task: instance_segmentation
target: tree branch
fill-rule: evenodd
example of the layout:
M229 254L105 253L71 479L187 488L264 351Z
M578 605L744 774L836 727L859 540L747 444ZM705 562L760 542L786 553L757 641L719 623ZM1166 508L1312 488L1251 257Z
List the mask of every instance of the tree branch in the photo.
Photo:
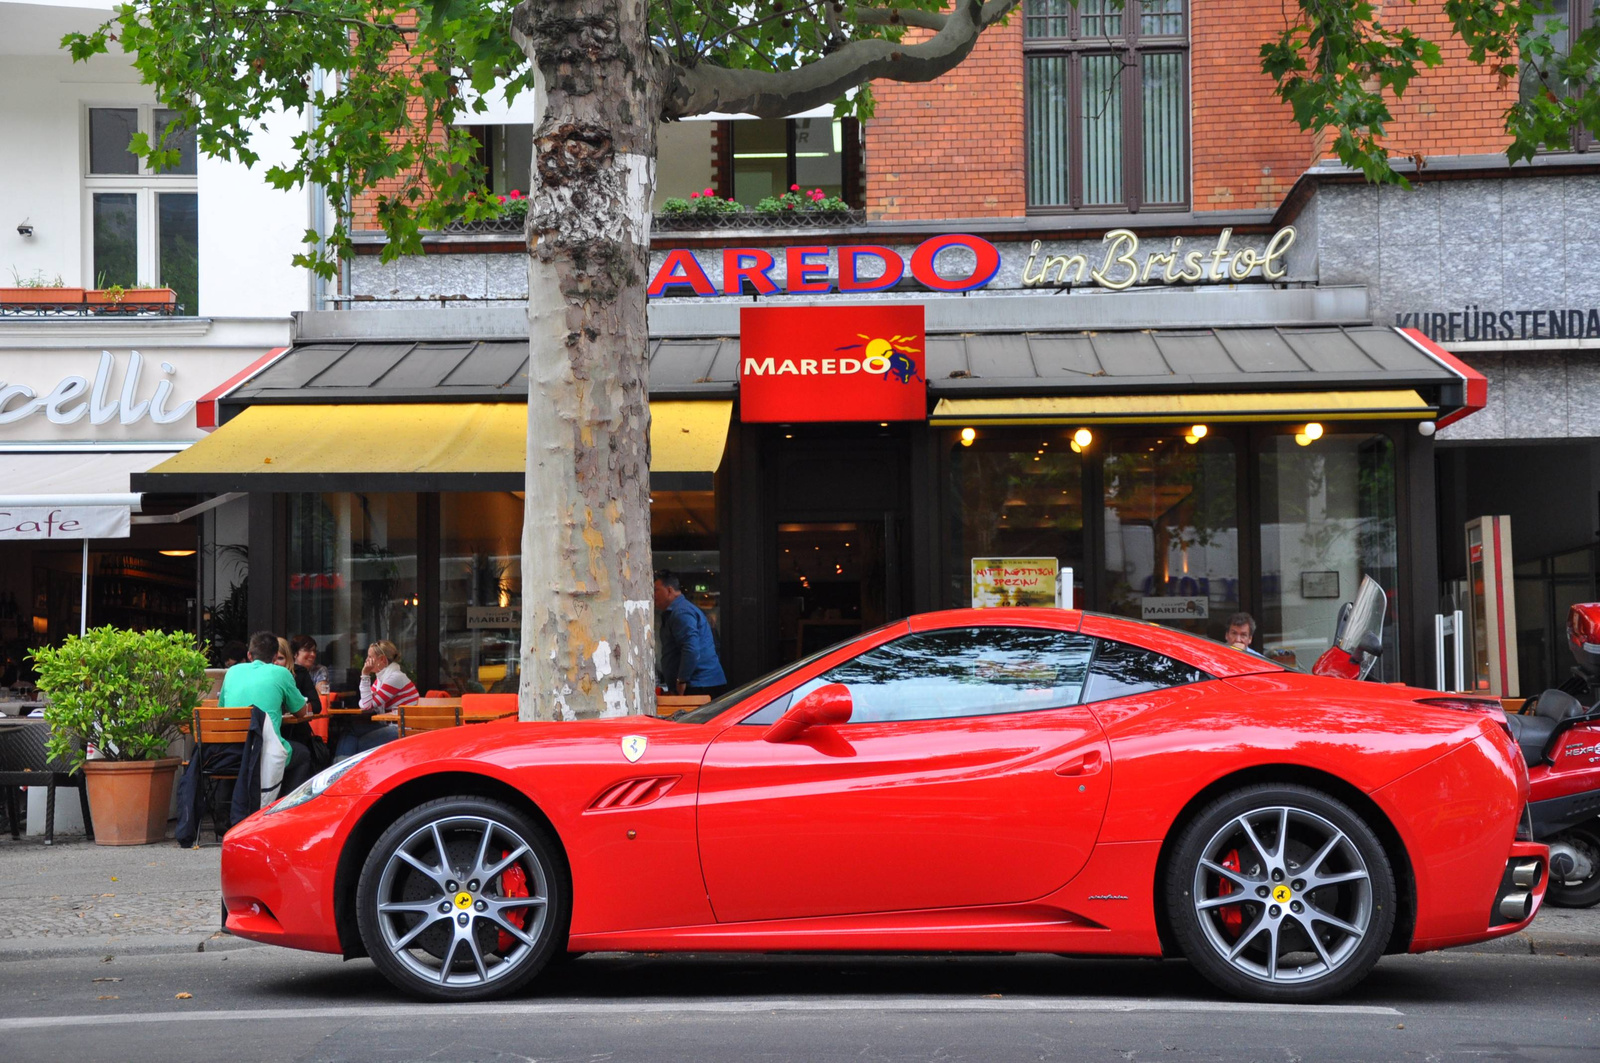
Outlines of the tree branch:
M958 65L972 50L980 34L1013 10L1020 0L957 0L936 33L913 45L875 38L852 41L835 52L790 71L734 70L703 63L691 68L672 62L670 56L661 56L670 80L663 102L663 119L674 119L715 111L779 117L833 102L858 85L877 78L909 83L930 81Z

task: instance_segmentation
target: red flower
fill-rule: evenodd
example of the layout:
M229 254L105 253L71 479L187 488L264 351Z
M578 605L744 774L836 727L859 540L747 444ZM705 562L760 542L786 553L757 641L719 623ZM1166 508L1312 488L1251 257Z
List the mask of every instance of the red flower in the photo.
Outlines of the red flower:
M691 192L689 198L694 199L699 198L699 193L695 192Z
M704 190L702 194L706 196L714 196L714 190L708 187Z
M796 192L800 190L800 186L798 184L794 184L790 186L790 191L796 191Z
M509 194L509 197L514 200L522 198L522 195L519 190L512 189Z
M497 196L498 202L502 204L506 203L506 198L503 194L499 196Z

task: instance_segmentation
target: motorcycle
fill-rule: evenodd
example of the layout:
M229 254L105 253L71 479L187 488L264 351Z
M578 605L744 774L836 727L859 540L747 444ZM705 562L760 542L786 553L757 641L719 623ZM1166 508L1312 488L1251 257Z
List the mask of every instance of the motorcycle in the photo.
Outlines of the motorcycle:
M1546 895L1548 902L1558 907L1584 908L1600 903L1600 703L1600 603L1583 603L1570 607L1567 626L1569 649L1576 663L1572 678L1560 688L1549 689L1528 700L1519 714L1508 715L1508 722L1529 768L1530 802L1534 838L1550 847L1550 880Z
M1600 903L1600 603L1574 604L1568 619L1568 642L1576 664L1572 678L1560 688L1547 690L1525 702L1519 714L1506 714L1507 727L1520 749L1528 769L1532 839L1550 846L1550 877L1545 900L1558 907L1585 908ZM1387 603L1382 587L1366 576L1353 602L1342 607L1333 644L1315 663L1312 674L1357 680L1367 678L1382 653L1382 632Z

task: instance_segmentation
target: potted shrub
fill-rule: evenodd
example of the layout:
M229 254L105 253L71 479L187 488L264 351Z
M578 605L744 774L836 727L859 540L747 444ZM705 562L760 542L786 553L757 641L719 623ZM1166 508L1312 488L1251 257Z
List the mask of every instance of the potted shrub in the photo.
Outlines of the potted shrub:
M189 633L130 632L108 626L88 631L84 636L69 636L60 647L35 649L31 655L38 673L38 687L49 697L44 716L50 727L48 754L84 771L97 844L111 845L146 844L164 839L174 780L181 759L166 754L208 689L207 660Z
M77 306L83 304L86 291L80 287L65 287L61 276L46 277L42 271L36 271L26 278L12 269L13 286L0 288L0 305L48 308L60 306Z

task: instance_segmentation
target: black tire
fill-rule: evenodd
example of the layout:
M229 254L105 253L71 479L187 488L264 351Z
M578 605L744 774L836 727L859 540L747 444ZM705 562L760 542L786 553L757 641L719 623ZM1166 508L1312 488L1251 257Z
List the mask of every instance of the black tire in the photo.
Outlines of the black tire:
M1245 786L1212 802L1184 829L1172 851L1164 886L1170 925L1185 956L1209 981L1227 992L1249 1000L1277 1003L1323 1001L1349 990L1369 973L1386 950L1394 926L1396 889L1389 859L1371 827L1347 805L1318 790L1291 784Z
M1562 881L1552 872L1545 897L1552 906L1566 908L1588 908L1600 903L1600 820L1590 820L1578 826L1567 829L1548 841L1563 841L1581 850L1588 859L1590 867L1596 869L1586 879Z
M357 888L358 927L369 956L390 982L411 995L431 1001L475 1001L505 996L521 988L558 956L565 955L571 912L570 873L562 851L545 827L510 805L478 796L435 799L406 812L379 837L364 862Z

